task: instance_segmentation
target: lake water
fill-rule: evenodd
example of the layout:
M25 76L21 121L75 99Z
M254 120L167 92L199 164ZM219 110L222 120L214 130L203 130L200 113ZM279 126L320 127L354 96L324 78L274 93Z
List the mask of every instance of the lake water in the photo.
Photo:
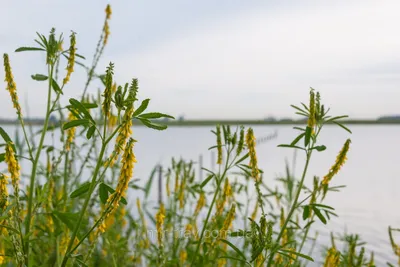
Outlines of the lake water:
M355 233L360 234L363 240L368 242L367 251L371 250L375 251L377 266L385 265L387 261L396 262L390 246L387 229L389 225L400 228L400 214L397 207L400 202L400 170L399 166L400 136L400 126L381 125L377 126L367 126L357 125L351 127L353 134L351 135L340 128L327 125L322 133L320 143L326 146L328 150L321 152L315 152L311 161L306 181L307 185L311 185L312 177L316 175L321 177L326 174L335 159L345 140L350 137L352 141L347 161L338 175L333 178L331 185L347 185L338 193L329 193L325 203L334 207L339 217L331 220L327 226L321 224L317 226L320 233L318 246L313 256L319 259L320 253L319 248L329 243L329 231ZM208 148L216 143L214 136L210 131L213 127L171 127L167 130L160 132L137 126L134 130L134 138L139 141L135 146L135 152L138 162L135 168L135 178L146 179L153 167L157 164L169 166L171 157L190 159L198 162L199 154L203 156L203 166L211 169L216 166L211 162L213 157ZM264 182L273 184L276 177L285 172L285 159L292 161L294 150L285 148L277 148L278 144L289 143L296 137L297 131L290 126L254 126L256 137L262 137L277 133L276 139L260 144L257 148L259 167L264 170ZM299 153L296 164L295 173L298 178L301 174L305 159ZM5 126L6 131L13 135L15 127Z

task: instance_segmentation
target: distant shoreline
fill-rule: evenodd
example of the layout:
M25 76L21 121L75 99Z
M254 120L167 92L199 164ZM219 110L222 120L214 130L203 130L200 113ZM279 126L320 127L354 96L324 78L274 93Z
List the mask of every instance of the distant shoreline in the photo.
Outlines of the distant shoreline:
M214 126L219 124L224 125L305 125L307 121L301 120L281 120L277 121L255 120L178 120L174 121L170 120L163 120L157 122L163 124L170 126ZM341 123L347 125L400 125L400 120L370 120L340 120ZM0 126L5 125L19 125L19 123L15 121L0 121ZM40 126L43 125L41 121L36 120L32 122L26 121L25 122L26 125ZM137 122L134 126L141 126L141 122ZM55 121L54 124L58 124Z

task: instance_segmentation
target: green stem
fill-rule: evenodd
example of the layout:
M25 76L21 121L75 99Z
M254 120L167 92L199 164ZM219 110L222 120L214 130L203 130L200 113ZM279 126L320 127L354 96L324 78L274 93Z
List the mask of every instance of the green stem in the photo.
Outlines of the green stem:
M88 194L83 205L78 221L75 227L68 245L67 250L64 256L61 267L67 266L66 265L69 258L74 241L78 232L87 208L92 194L95 188L96 184L96 179L102 164L102 159L104 155L106 147L106 143L103 143L99 156L99 157L91 182Z
M311 158L312 150L307 151L307 156L306 161L301 180L300 180L294 201L281 230L275 242L277 244L279 244L279 242L293 214L297 207L298 201L304 182L309 164ZM269 258L267 266L271 266L273 260L274 254L274 252L272 252L269 257Z
M52 79L54 67L50 64L48 72L49 72L49 79L47 105L46 115L44 124L41 136L35 157L33 163L32 172L31 172L29 192L28 199L28 203L27 216L26 221L25 236L28 236L30 231L32 217L32 213L34 193L34 188L38 165L40 156L44 141L48 126L50 114L51 101L52 83ZM30 252L29 243L29 238L27 238L25 246L26 250L26 256L29 260L29 250Z

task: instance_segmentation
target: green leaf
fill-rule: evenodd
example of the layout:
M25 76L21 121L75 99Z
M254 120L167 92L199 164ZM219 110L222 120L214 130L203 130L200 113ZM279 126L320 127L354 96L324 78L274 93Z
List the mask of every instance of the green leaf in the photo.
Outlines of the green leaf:
M40 81L46 81L48 78L48 76L41 74L34 74L36 75L31 75L31 77L33 80Z
M84 194L89 191L91 182L86 182L84 183L83 183L80 187L75 190L70 194L70 198L75 198L80 196Z
M80 120L76 120L68 122L63 125L63 130L66 130L70 128L82 125L87 126L89 124L89 120L85 119L78 119Z
M326 150L326 146L324 145L320 145L322 146L316 146L310 149L315 149L320 152Z
M326 123L330 122L340 119L347 118L350 116L346 115L342 115L344 116L338 116L330 118L329 119L324 122Z
M292 142L290 145L295 146L305 135L305 133L302 133L296 137Z
M0 156L0 162L3 162L5 159L5 153L1 153Z
M175 119L174 117L169 115L157 112L150 112L152 113L148 113L142 114L140 116L141 118L150 119L167 118Z
M299 149L304 150L306 149L303 148L298 146L286 144L282 144L278 145L278 147L291 148Z
M9 143L9 142L11 143L12 141L8 134L6 133L2 127L0 127L0 134L4 140L5 142Z
M247 153L247 154L235 162L235 165L237 165L242 162L249 157L249 153Z
M291 107L297 110L302 113L306 113L304 114L308 113L306 111L302 109L297 106L293 105L290 105Z
M90 120L94 124L96 124L92 117L88 111L83 104L79 101L73 98L70 98L69 101L72 106L83 114L85 118Z
M306 128L305 135L305 147L307 147L311 139L312 131L312 127L311 129L308 125Z
M79 218L79 213L64 213L56 211L53 211L53 214L62 222L72 231L74 231L75 226L75 222L77 222Z
M314 262L313 258L311 258L311 257L300 253L295 251L285 249L281 249L279 250L287 253L292 254L293 254L297 256L308 260Z
M231 247L242 259L246 260L246 258L244 254L234 245L232 243L225 239L221 239L219 240L225 243Z
M216 259L230 259L236 261L242 262L242 263L246 264L246 265L251 267L252 266L251 263L250 263L244 259L241 259L229 256L221 256Z
M158 130L163 130L167 129L167 125L163 125L151 122L150 120L144 119L139 118L139 119L142 123L144 125L148 127L149 128L155 129Z
M334 210L334 208L333 207L321 204L314 203L309 205L314 206L326 209Z
M135 117L141 114L147 107L149 103L150 99L145 99L145 101L144 99L138 109L135 110L133 114L133 117Z
M325 224L327 223L326 219L322 214L318 208L314 206L312 206L313 210L314 211L316 216L319 218L321 222Z
M91 126L88 130L86 135L87 139L91 139L91 138L93 135L96 129L96 126Z
M150 192L151 187L155 176L156 171L158 170L157 166L155 167L154 167L147 182L145 186L145 197L147 198Z
M52 79L52 87L57 94L63 94L62 90L61 89L55 80L56 79Z
M19 52L30 51L44 51L46 50L42 48L32 47L21 47L17 49L16 48L15 52Z
M307 204L305 207L304 205L303 212L303 220L306 220L309 216L310 212L310 208Z
M342 124L338 122L334 121L332 122L336 124L339 126L351 134L352 134L352 131L348 128Z
M86 109L91 109L96 108L99 106L95 103L81 103Z
M108 196L108 191L104 183L101 183L99 187L99 194L101 202L104 204L107 202Z
M104 183L101 183L100 186L103 186L106 191L107 189L107 196L104 203L106 202L108 198L108 193L114 193L116 191L113 188L108 185ZM121 197L120 203L121 203L125 205L127 205L128 204L126 199L123 197Z
M200 185L201 189L202 188L207 185L207 184L214 176L214 174L211 174L208 176L207 177Z

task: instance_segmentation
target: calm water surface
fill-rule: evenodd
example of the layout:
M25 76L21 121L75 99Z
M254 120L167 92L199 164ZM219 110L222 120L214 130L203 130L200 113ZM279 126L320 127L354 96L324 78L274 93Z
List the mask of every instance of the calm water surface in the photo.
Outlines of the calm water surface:
M321 136L320 143L326 145L327 151L314 153L310 164L306 184L311 185L313 175L321 176L325 175L335 160L336 156L346 139L350 137L352 141L348 156L348 160L338 175L333 178L332 185L347 185L338 193L329 193L325 203L334 207L339 217L331 220L327 226L319 224L319 242L313 256L318 259L324 245L329 245L329 234L332 230L337 233L355 233L360 234L363 240L368 242L367 250L374 250L378 266L385 265L387 261L396 262L392 254L387 231L388 226L400 227L400 215L398 205L400 201L400 170L399 166L400 136L400 126L350 126L354 134L350 135L339 127L327 126ZM165 131L160 132L137 126L134 130L134 137L138 142L135 147L138 162L135 168L135 178L146 179L155 164L169 166L171 157L190 159L198 161L199 155L203 155L203 166L211 169L215 167L211 162L213 157L207 148L215 144L214 136L210 131L212 127L172 127ZM263 137L277 132L276 138L261 144L257 148L259 167L264 170L264 180L268 183L274 184L276 177L285 173L285 159L293 164L293 149L277 148L278 144L291 142L296 136L297 131L293 130L291 126L254 126L256 137ZM304 157L299 154L296 159L295 170L296 177L300 177L304 163ZM6 126L5 128L12 136L15 131L14 127ZM51 142L50 136L46 142Z

